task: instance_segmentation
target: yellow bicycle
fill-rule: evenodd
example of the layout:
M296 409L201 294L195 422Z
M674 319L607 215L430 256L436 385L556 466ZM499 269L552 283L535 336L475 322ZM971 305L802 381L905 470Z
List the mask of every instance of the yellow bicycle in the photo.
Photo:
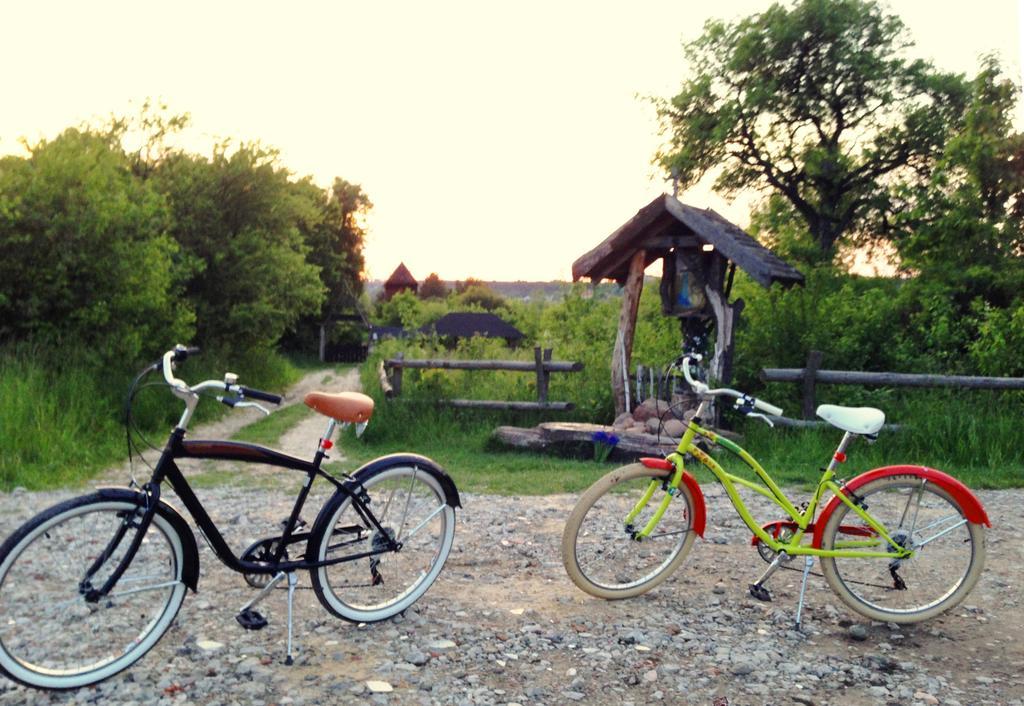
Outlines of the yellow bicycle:
M569 516L562 538L563 563L572 581L585 592L606 599L628 598L647 592L668 578L683 562L697 536L704 536L706 512L702 490L684 464L691 459L706 467L723 486L735 509L754 535L752 542L770 565L748 590L758 600L772 600L765 584L778 569L803 556L803 576L796 618L799 625L808 575L816 556L828 584L847 606L870 619L900 623L924 621L958 604L974 587L982 571L985 553L984 526L991 526L982 504L964 484L947 474L924 466L896 465L871 470L845 482L836 480L836 470L855 436L874 438L884 424L884 413L876 409L821 405L816 413L845 433L808 502L799 510L748 451L700 425L715 397L732 397L739 412L772 423L768 415L781 416L782 409L734 389L713 389L692 377L690 367L699 356L684 356L675 363L701 402L674 452L663 458L647 458L607 473L584 493ZM759 493L781 507L787 517L763 525L755 520L737 493L737 485ZM695 442L700 438L737 456L760 478L760 483L731 474ZM817 512L826 491L831 499Z

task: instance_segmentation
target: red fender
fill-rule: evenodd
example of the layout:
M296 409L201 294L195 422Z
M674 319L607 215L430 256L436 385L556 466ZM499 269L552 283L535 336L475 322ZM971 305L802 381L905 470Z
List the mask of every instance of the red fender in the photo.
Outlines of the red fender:
M922 477L937 485L951 495L963 510L967 520L972 523L981 524L991 527L989 519L981 503L971 490L960 481L944 472L921 466L900 465L879 468L864 473L856 477L846 484L846 489L852 491L876 479L889 476L910 474ZM812 546L820 549L824 528L831 514L843 502L835 495L824 508L815 522Z
M693 527L698 536L703 538L706 522L706 509L703 494L695 478L684 470L682 477L682 482L689 490L694 501L693 514ZM675 465L666 459L646 457L639 460L646 467L671 471L675 470Z

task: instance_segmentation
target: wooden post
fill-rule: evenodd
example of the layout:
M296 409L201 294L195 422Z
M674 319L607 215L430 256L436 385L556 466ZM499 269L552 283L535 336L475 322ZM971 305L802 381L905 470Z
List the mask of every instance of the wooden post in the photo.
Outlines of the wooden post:
M626 409L627 386L625 376L627 375L632 352L638 306L642 290L646 251L638 250L631 259L628 276L624 286L622 308L621 306L616 343L612 353L611 370L611 381L616 415L622 414Z
M823 355L822 352L813 350L809 352L804 371L803 380L803 391L802 414L804 419L814 419L816 403L816 376L821 364Z
M325 323L321 323L320 327L319 348L319 360L321 363L325 362L326 342L326 327Z
M394 390L389 381L384 362L382 359L378 366L378 377L382 391L386 398L390 398L394 396Z
M397 363L392 370L391 380L394 396L400 396L402 389L402 382L403 368L401 363L404 358L404 352L398 352L395 357Z
M550 376L550 372L545 369L545 363L550 362L552 354L552 349L544 349L543 353L540 347L534 347L536 370L536 382L538 398L539 403L544 404L548 402L548 393Z

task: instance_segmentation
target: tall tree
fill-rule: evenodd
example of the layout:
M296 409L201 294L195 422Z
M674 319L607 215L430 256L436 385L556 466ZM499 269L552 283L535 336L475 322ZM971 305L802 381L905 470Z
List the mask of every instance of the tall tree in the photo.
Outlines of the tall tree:
M903 269L956 289L961 302L966 305L976 296L995 306L1004 308L1020 298L1024 279L1024 134L1014 132L1012 122L1021 89L1003 75L995 59L987 58L979 75L971 82L972 98L964 113L964 128L949 141L930 179L926 183L905 185L906 206L892 222Z
M195 268L186 291L195 308L198 340L205 345L249 346L272 345L304 314L319 311L325 295L317 266L307 261L309 247L302 236L323 220L317 202L309 198L308 185L291 181L287 170L277 165L275 152L247 143L230 152L226 144L217 147L211 159L180 152L170 154L159 163L148 180L168 199L173 213L172 233Z
M331 189L323 191L307 180L298 183L311 201L319 204L321 219L303 226L305 239L310 248L308 260L320 268L320 279L326 290L326 296L322 307L320 321L340 313L353 310L357 305L363 290L362 274L365 262L363 252L365 233L362 221L372 204L360 186L336 177Z
M437 273L430 273L419 286L418 295L421 299L444 299L449 294L449 290L446 284L442 281Z
M800 0L790 9L780 4L735 23L708 21L702 36L684 48L695 74L672 99L658 101L659 114L671 142L659 156L660 163L686 187L710 172L718 174L716 187L728 193L755 188L783 197L805 222L824 259L830 260L842 239L883 235L891 208L890 184L919 175L927 175L952 130L958 126L969 95L968 82L958 75L940 73L927 62L903 58L910 45L900 19L884 13L874 0Z
M28 158L6 157L0 160L0 341L31 339L53 345L71 345L77 356L103 360L132 359L164 349L167 341L190 339L195 313L180 294L188 269L182 266L179 247L170 236L171 215L164 199L152 186L133 176L127 155L104 135L70 128L54 139L32 146Z

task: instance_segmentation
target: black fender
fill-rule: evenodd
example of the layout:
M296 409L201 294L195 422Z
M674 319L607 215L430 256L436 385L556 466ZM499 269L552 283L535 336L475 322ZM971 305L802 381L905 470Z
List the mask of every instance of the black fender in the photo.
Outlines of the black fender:
M455 484L448 473L438 464L432 460L422 455L411 453L394 453L373 460L363 465L351 474L355 481L359 480L362 475L370 474L384 468L402 465L413 465L426 472L437 480L445 494L446 503L453 508L461 508L461 501Z
M197 592L199 573L199 557L198 548L194 534L188 523L174 507L160 499L156 510L175 530L181 539L183 555L182 580L193 592ZM96 495L104 499L127 501L144 507L146 503L146 497L141 491L132 489L107 487L97 489Z

